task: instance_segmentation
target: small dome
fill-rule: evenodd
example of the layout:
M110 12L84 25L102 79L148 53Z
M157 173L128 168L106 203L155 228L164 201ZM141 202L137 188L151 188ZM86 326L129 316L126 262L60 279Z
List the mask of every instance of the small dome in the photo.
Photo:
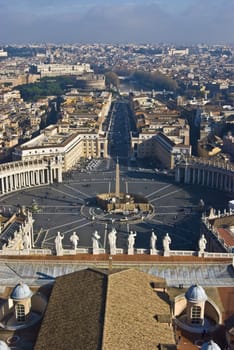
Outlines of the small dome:
M202 345L201 350L221 350L221 348L212 340L208 341L210 342L205 343Z
M4 341L0 340L0 350L10 350L6 343Z
M27 285L23 283L18 283L14 288L11 294L11 298L14 300L21 300L26 299L31 297L33 293L32 292L28 286L29 285Z
M188 290L186 291L185 296L188 301L193 302L203 302L207 300L207 296L204 290L201 286L195 284L195 285L190 286Z

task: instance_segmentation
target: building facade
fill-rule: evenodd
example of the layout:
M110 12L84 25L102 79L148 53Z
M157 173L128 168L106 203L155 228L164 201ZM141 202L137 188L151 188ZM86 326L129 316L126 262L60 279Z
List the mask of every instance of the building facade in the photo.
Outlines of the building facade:
M89 158L107 158L108 141L106 133L84 132L82 133L77 132L73 134L61 132L60 133L59 126L49 126L38 136L20 146L15 148L13 155L14 160L28 161L43 160L50 160L55 159L61 161L63 171L67 171L73 167L82 157Z

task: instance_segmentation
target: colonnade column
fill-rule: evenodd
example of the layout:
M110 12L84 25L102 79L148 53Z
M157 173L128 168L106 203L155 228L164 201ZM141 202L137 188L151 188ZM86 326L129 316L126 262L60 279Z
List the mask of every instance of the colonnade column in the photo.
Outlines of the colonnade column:
M175 171L175 180L176 182L180 182L180 167L177 167Z
M4 178L1 178L1 191L3 195L5 193L5 189Z
M196 170L194 167L192 170L192 183L195 184L196 178Z
M224 176L221 172L220 177L220 189L223 190L224 188Z
M9 181L10 191L14 190L13 189L13 175L9 175Z
M233 180L233 178L230 174L229 176L229 186L228 191L231 192L232 192Z
M18 180L18 174L15 174L14 177L15 184L15 188L18 189L19 185Z
M57 172L58 170L58 178L57 179L58 183L62 183L62 168L60 167L59 166Z
M207 170L207 174L206 183L207 186L210 186L210 171Z
M219 174L217 171L216 176L216 186L214 187L218 188L219 186Z
M50 172L50 183L53 184L53 170L51 167Z
M6 192L10 191L9 190L9 186L8 181L9 180L7 175L5 178Z
M42 183L45 184L45 173L44 168L41 172L42 179Z
M188 184L190 181L190 168L186 167L185 168L185 179L184 180L185 184Z
M40 184L39 171L40 170L36 170L35 172L36 180L36 185L39 185Z
M212 173L212 177L211 184L212 188L215 187L214 184L214 180L215 174L213 170Z
M35 185L35 181L34 172L32 171L30 171L30 173L31 185Z
M224 184L224 190L227 190L228 188L228 183L229 179L228 175L225 175Z
M201 170L202 169L198 168L198 173L197 180L197 184L200 184L201 178Z
M205 183L205 169L202 169L202 185L206 184Z
M29 177L28 174L29 176L28 172L28 170L25 174L26 185L28 188L29 184Z
M46 171L45 176L46 174L46 183L49 184L50 184L50 170L48 169L44 170Z
M25 173L21 173L20 175L21 181L21 188L24 187L25 187Z

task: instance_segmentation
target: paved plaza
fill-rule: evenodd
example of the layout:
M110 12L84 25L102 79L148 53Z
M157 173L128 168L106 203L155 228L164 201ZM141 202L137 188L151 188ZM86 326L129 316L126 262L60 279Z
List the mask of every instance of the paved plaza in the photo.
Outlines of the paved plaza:
M149 249L150 236L153 229L157 236L157 249L162 249L162 240L165 234L169 233L172 241L171 250L196 250L200 233L200 214L197 209L200 198L203 198L207 208L212 206L217 209L227 208L228 199L224 193L218 192L205 188L188 185L177 185L172 176L155 173L153 169L138 169L122 163L120 168L121 174L120 192L133 193L145 196L154 207L154 211L152 215L137 222L128 221L122 222L116 218L105 220L105 213L95 206L95 196L100 193L115 192L115 162L110 159L101 161L99 166L95 170L84 172L73 170L69 174L65 174L63 183L29 189L13 193L0 198L0 208L3 214L8 211L15 212L18 206L24 205L30 209L36 202L37 208L33 213L34 220L35 246L39 248L54 248L54 240L59 230L64 237L63 244L64 249L71 249L70 236L75 230L79 237L79 247L91 248L92 244L91 235L97 229L101 237L100 241L102 248L108 249L108 232L114 227L117 231L117 247L127 249L127 238L130 231L136 231L137 235L135 243L135 248Z

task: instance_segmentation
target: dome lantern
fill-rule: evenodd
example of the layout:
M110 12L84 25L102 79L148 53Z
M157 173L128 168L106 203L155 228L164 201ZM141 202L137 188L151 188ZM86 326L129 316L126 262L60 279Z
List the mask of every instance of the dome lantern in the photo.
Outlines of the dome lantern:
M210 341L203 344L201 348L201 350L221 350L221 348L212 340L210 340Z

